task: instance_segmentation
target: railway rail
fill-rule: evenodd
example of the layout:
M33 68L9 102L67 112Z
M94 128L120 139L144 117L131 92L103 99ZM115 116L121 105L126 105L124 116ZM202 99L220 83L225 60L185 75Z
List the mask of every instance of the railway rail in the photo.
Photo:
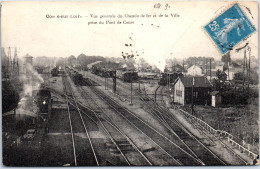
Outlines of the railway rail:
M202 159L207 158L203 161L207 162L206 165L219 165L218 163L218 160L221 163L220 165L227 165L225 164L227 163L222 160L213 152L205 145L190 132L174 117L169 112L165 105L166 105L163 98L163 92L164 86L160 86L160 91L161 97L159 100L159 105L158 103L154 104L149 104L150 106L154 105L153 110L156 113L160 114L161 117L165 123L173 129L176 128L176 125L172 125L176 123L179 127L180 127L189 135L197 141L201 146L205 148L205 150L197 150L200 152L204 152ZM237 157L237 159L241 161L241 164L247 165L247 162L243 159L230 148L220 139L213 135L214 139L216 139L220 141L222 145L228 149L233 155ZM197 127L200 131L212 144L216 144L213 139L208 136L203 130L203 127L198 124L198 127ZM195 125L194 122L190 122L194 125ZM213 159L215 159L213 162L212 158ZM215 161L216 159L217 161L215 163ZM150 96L145 96L148 97ZM212 157L213 154L213 158Z
M113 123L112 125L111 120L111 118L108 122L108 120L103 118L101 120L99 117L100 121L100 122L105 120L107 122L112 126L118 130L122 135L124 135L131 144L142 156L146 161L147 162L143 164L146 165L153 165L151 161L147 158L141 150L140 151L136 145L134 145L134 144L129 137L128 137L121 131L120 130L118 126ZM183 165L180 162L176 161L176 165ZM98 114L96 113L94 113L96 112L92 110L90 111L95 112L93 113L97 115L96 116L98 119ZM96 120L92 117L91 120L92 118L94 122ZM87 107L88 110L91 108ZM83 107L85 106L80 105ZM85 114L88 115L89 117L89 114ZM109 118L108 115L107 117Z
M68 106L68 111L70 123L72 142L74 161L74 165L77 166L95 165L99 166L99 162L94 148L86 126L80 110L73 94L73 92L69 83L66 78L67 77L62 77L65 92L64 94L66 97L67 104ZM79 137L75 136L77 132L85 132L85 133L87 137L87 141L85 138L84 140L80 139ZM83 141L87 144L85 144L85 145L87 149L80 147L76 147L80 145L82 141ZM70 102L72 102L73 100L74 102L74 106L72 106ZM81 122L81 127L79 124L79 118ZM69 103L68 98L71 98ZM90 151L89 153L89 149L91 149Z
M190 132L176 119L169 113L169 110L163 109L165 110L161 110L166 106L164 99L162 97L157 99L160 103L158 104L154 104L154 100L147 95L145 91L144 90L145 97L140 96L141 98L144 102L150 101L153 103L149 106L154 110L152 110L152 114L156 116L159 121L163 122L168 129L171 130L172 133L176 135L183 133L183 129L185 131L184 135L185 133L189 135L194 139L198 141L199 145L201 145L204 150L205 153L204 157L200 157L204 159L203 161L206 161L206 165L227 165L225 164L227 163L222 160L213 152ZM219 140L224 147L225 147L241 161L241 164L243 164L247 165L247 162L243 159L228 146L222 141L218 138L214 136L214 140L215 139ZM213 139L212 139L203 131L201 127L199 128L198 128L203 135L214 145L216 144ZM178 127L184 128L175 132L171 129L176 128L171 124L175 124L176 122ZM163 88L166 86L160 86L159 94L156 96L159 97L163 95ZM125 88L131 88L125 83L119 82L117 83ZM134 92L138 95L140 95L141 90L135 89ZM181 136L185 138L183 139L180 137L179 139L185 144L189 147L183 140L187 137L183 136ZM192 149L196 149L197 148L192 145ZM165 117L165 111L168 112ZM194 153L191 153L196 155L194 156L198 156ZM205 155L209 153L209 156ZM199 153L203 155L204 153ZM188 141L189 145L190 144L189 142L191 141ZM212 159L216 159L217 160L212 160ZM167 121L164 120L167 119ZM206 159L210 158L209 159L209 160Z
M155 142L162 149L167 152L169 156L170 156L174 159L181 165L204 165L201 161L179 146L172 141L168 138L159 132L154 128L137 116L124 107L123 107L111 98L107 96L103 93L95 88L93 88L94 93L107 103L121 116L133 126ZM172 149L170 149L165 145L170 145L168 144L172 145Z
M154 101L148 95L139 93L136 89L135 92L139 94L139 96L146 104L150 106L151 113L171 131L182 143L187 148L176 146L191 156L196 161L193 165L226 165L226 162L221 159L205 145L194 135L189 131L174 117L169 112L169 110L164 108L164 106L159 105L165 105L163 98L160 99L160 104L154 104ZM116 110L120 110L117 112L131 124L135 126L139 130L141 125L136 125L135 120L131 119L138 118L138 122L145 123L143 120L133 114L128 110L115 103L115 101L109 97L104 95L104 93L97 90L98 89L92 89L100 98L108 103L112 107ZM114 128L119 128L108 118L104 121L108 124ZM171 156L178 161L180 165L191 165L189 164L182 163L182 159L177 157ZM146 127L150 128L152 130L156 130L147 124L146 123ZM160 135L165 139L169 141L169 139L163 135ZM161 86L160 94L162 95L163 88ZM208 139L213 143L215 142L207 136ZM202 133L206 136L206 133L200 129ZM107 129L106 133L109 135L109 131ZM124 85L129 87L129 85L124 84ZM103 112L102 107L100 110ZM101 122L104 118L100 119ZM94 115L98 117L100 115ZM234 155L236 155L233 150ZM241 161L244 162L242 158Z
M140 94L140 96L145 103L147 104L151 111L150 112L157 118L167 126L167 128L171 130L171 132L177 136L186 146L186 147L190 149L193 153L197 157L207 165L227 165L225 164L227 163L222 160L213 152L198 139L189 131L176 119L171 115L170 115L168 110L166 110L157 104L154 104L154 102L149 96Z
M210 150L189 131L175 119L174 119L167 114L167 117L165 113L166 112L161 112L166 110L158 110L158 107L153 107L158 105L154 104L152 104L152 105L147 102L151 101L153 102L153 101L149 96L145 95L145 96L141 95L138 91L134 91L139 94L140 98L143 102L147 104L151 111L150 111L161 123L165 125L166 128L170 130L170 132L176 137L175 142L177 141L178 145L182 145L181 146L180 148L191 155L199 161L201 165L225 165L227 164L223 161L215 154ZM195 153L195 151L197 152L202 151L198 156L197 154L199 153ZM159 101L163 102L163 98Z
M92 108L92 111L95 115L99 122L102 126L103 128L109 136L112 142L123 157L129 166L130 165L136 165L132 163L128 160L127 155L123 149L122 144L120 146L119 140L116 139L114 135L115 135L114 132L117 132L118 136L119 135L125 140L123 144L128 146L129 145L134 148L135 152L140 154L141 156L145 161L144 165L153 165L152 163L144 154L134 143L120 128L113 121L105 112L104 108L103 108L97 104L95 100L91 95L90 93L89 93L81 87L80 87L82 94L82 96L86 99L90 98L90 100L98 110L99 114L101 111L102 115L102 117L101 119L101 115L97 114ZM115 129L111 131L111 130L112 129L105 126L109 125ZM87 95L88 97L88 98L86 97Z

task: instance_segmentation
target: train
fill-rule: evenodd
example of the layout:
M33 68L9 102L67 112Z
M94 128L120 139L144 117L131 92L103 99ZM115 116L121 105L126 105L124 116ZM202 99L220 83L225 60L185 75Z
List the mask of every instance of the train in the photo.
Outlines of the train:
M52 103L51 93L50 90L42 88L42 89L35 91L32 92L36 92L36 96L35 94L34 99L38 108L39 108L39 113L38 113L41 117L42 118L46 121L47 119L47 122L50 118L51 117Z
M138 72L134 71L121 70L117 70L116 73L116 77L126 82L130 82L137 81L138 79Z
M102 66L93 65L91 69L91 71L92 73L102 77L106 77L107 78L111 77L111 78L115 76L115 71L116 73L116 78L120 79L126 82L129 82L138 80L138 72L130 70L122 69L113 70L111 69L100 67Z
M116 76L116 78L120 79L126 82L131 82L138 80L138 73L135 71L131 71L123 69L121 70L113 70L105 68L99 67L101 66L94 66L96 65L92 66L91 71L92 73L102 77L108 78L112 78ZM68 72L74 83L74 84L79 85L80 85L83 80L83 75L74 69L70 67L66 67L66 71Z
M173 83L178 77L182 77L183 75L183 74L179 72L174 72L176 73L162 73L160 78L159 79L158 84L164 86L168 84L169 83Z
M93 67L92 65L91 71L92 73L102 77L109 77L110 75L111 70L107 69L94 65Z
M77 72L78 73L73 73L71 76L73 81L75 85L81 85L83 80L83 75Z
M53 77L58 76L58 70L56 66L55 68L54 68L51 70L51 74Z
M75 85L81 85L83 81L83 75L77 71L69 67L67 67L65 68Z
M156 80L154 79L158 80L160 78L157 76L161 75L159 73L151 72L138 72L138 75L139 79L146 80Z
M59 66L54 67L51 71L51 75L54 77L57 76L61 76L65 74L64 70Z

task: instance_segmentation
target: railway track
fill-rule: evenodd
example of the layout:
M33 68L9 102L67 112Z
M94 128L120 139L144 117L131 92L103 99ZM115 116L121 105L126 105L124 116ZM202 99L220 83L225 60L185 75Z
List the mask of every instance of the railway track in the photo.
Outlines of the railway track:
M227 164L223 161L215 154L210 150L200 141L179 122L171 117L169 119L168 111L166 117L165 112L160 112L163 110L158 110L158 107L153 107L156 106L156 105L150 97L146 95L147 97L142 96L138 91L134 91L140 96L140 99L150 107L151 112L175 137L174 141L185 151L189 153L197 159L201 164L202 165L225 165ZM161 103L164 103L162 97L160 100ZM153 105L148 104L151 100ZM160 91L162 95L162 90L160 90ZM200 152L199 154L197 153Z
M180 139L184 141L187 146L191 147L192 151L196 153L198 157L204 161L206 165L227 165L225 161L224 161L220 158L205 145L193 134L184 127L169 111L166 107L165 105L166 105L163 98L163 90L164 86L161 86L160 93L161 98L159 100L159 104L149 103L148 104L152 110L156 115L158 118L158 114L163 122L173 130L176 134L180 136ZM241 160L241 164L246 165L248 163L244 160L242 158L226 145L218 138L217 139L214 135L214 139L216 139L220 141L223 146L227 148L230 152L235 155L240 162ZM204 136L214 145L216 144L213 139L208 136L203 130L200 125L199 127L197 127ZM200 147L195 149L193 147L190 141L187 142L186 139L188 138L187 136L191 137L194 141L195 142L199 143ZM146 95L145 97L150 97ZM144 99L147 100L149 99ZM184 131L185 133L182 132Z
M73 92L69 83L66 78L67 77L62 77L64 88L64 95L65 95L68 108L68 113L70 124L71 134L73 153L73 157L74 157L72 165L79 166L99 166L99 162L92 142L84 120L81 113L77 103L73 94ZM76 135L79 133L84 133L87 137L87 139L82 138Z
M145 163L141 163L138 165L153 165L152 163L144 154L131 140L127 135L123 133L120 129L113 121L113 120L106 115L107 118L101 117L103 118L99 118L100 112L98 110L96 114L94 110L91 110L92 112L92 114L95 114L96 118L92 117L90 118L94 121L96 121L96 119L97 117L99 120L99 122L103 124L105 120L107 122L122 135L127 139L127 142L123 141L124 146L125 144L128 145L130 144L140 155L141 153L141 159L142 157L145 161ZM113 143L119 147L122 146L122 143L118 144L118 141L115 140L112 141ZM104 124L103 126L105 129L106 133L107 133L111 136L106 126L105 128ZM176 163L174 164L176 165L180 165L182 164L174 159ZM130 164L133 165L137 165L134 163ZM85 114L88 116L90 116L90 114ZM89 107L88 107L87 108L89 111L90 109ZM85 106L80 105L83 107ZM121 141L119 141L119 142L123 142ZM74 103L73 105L75 106ZM112 137L111 139L113 139ZM88 95L89 97L89 94Z
M226 162L225 162L221 159L213 152L198 139L189 131L176 119L171 115L170 115L169 111L155 103L154 102L149 96L140 94L141 99L145 102L151 111L150 112L166 126L191 152L192 150L192 154L199 158L205 165L226 165ZM161 97L160 101L164 100Z
M214 135L213 135L207 131L205 131L204 127L192 120L190 120L190 123L196 127L200 132L202 134L213 144L215 145L216 144L214 140L218 140L223 146L224 147L232 154L236 157L237 157L237 160L241 162L240 165L248 165L248 162L246 161L241 157L233 150L227 145L218 137ZM160 94L161 98L159 103L161 103L156 105L160 107L160 109L166 109L164 110L168 111L168 109L164 108L166 104L165 103L164 99L163 98L164 94L163 93L164 86L160 86L160 90L161 96Z
M132 155L138 157L143 158L142 162L145 162L141 165L153 165L152 163L144 154L134 143L120 128L105 112L104 108L103 108L98 104L96 102L92 95L81 87L80 86L81 93L82 91L82 96L87 100L91 102L93 106L92 107L92 111L95 116L107 134L110 138L111 141L116 148L119 153L121 154L128 165L136 165L135 163L128 159L128 157L129 151L134 152ZM93 109L97 109L95 110L93 110Z
M209 145L205 145L190 132L176 119L170 114L168 109L164 109L162 108L166 105L164 100L162 97L157 100L161 103L157 104L157 102L155 105L153 99L148 96L145 91L145 93L146 97L139 96L142 98L139 98L145 102L150 101L151 101L150 110L152 107L152 114L160 121L165 124L165 125L175 136L179 137L179 141L180 140L189 148L187 149L192 151L195 157L199 157L205 161L205 165L226 165L226 162L222 160L213 152L207 147ZM212 138L205 133L200 126L198 128L203 135L210 141L212 146L217 144L213 141L216 139L220 141L223 146L227 148L227 150L231 152L240 161L242 165L247 165L247 162L243 159L228 146L222 141L218 138L214 136L213 140ZM205 153L201 153L197 148L192 145L190 141L187 141L187 135L191 137L201 146ZM163 86L159 87L159 93L161 93L156 96L163 96ZM119 82L117 83L125 88L131 88L125 83ZM141 95L140 94L140 90L136 89L134 90L135 94ZM179 128L175 131L172 129L176 128L176 124ZM165 111L169 113L166 114Z
M110 107L114 109L117 113L127 121L133 126L140 131L150 138L159 146L170 156L174 159L181 165L204 165L200 160L195 157L189 152L186 151L168 138L159 132L154 128L140 118L138 117L127 109L123 107L111 98L107 96L103 93L95 88L93 88L93 92L103 100L110 105ZM170 149L165 145L172 145L171 149Z
M224 144L226 143L224 143L220 140L224 146L225 147L227 147L230 152L234 154L234 156L237 156L239 160L243 161L241 162L245 164L246 164L248 163L244 160L237 154L231 149L226 145ZM56 91L51 91L54 92L64 97L65 96L61 93ZM201 132L203 129L200 128ZM162 97L160 101L164 100L162 99ZM150 97L149 100L152 100ZM218 139L219 141L219 138L215 138ZM147 98L146 100L148 100Z
M144 103L151 102L151 105L148 104L150 108L151 112L161 123L165 125L165 127L169 129L171 133L177 137L182 143L186 148L185 150L189 151L190 149L191 154L200 159L203 159L203 164L205 160L205 165L226 165L226 163L207 147L209 145L205 145L190 132L176 119L170 114L168 110L162 108L166 105L163 98L162 97L157 99L160 103L155 105L153 99L148 96L145 91L145 97L141 95L140 94L140 90L136 89L133 91L140 96L140 98ZM239 160L244 164L246 164L245 160L244 160L236 154L232 150L228 148L228 146L224 145L224 147L227 147L229 151L239 158ZM213 145L217 144L202 130L200 130L203 135L210 141L212 145ZM163 89L162 85L159 89L157 97L159 96L163 96ZM128 87L130 86L124 83L117 83L126 88L130 88ZM194 143L188 139L190 138L193 139ZM197 141L197 147L196 145L195 147L196 143ZM222 144L224 144L221 140ZM167 114L165 112L166 110Z
M151 101L152 107L150 104L150 109L152 109L150 112L171 131L186 147L187 149L183 148L187 151L190 151L193 156L197 158L203 163L202 160L205 161L205 165L226 165L226 162L221 159L213 152L206 146L209 146L216 145L216 144L213 139L208 136L206 132L201 129L201 127L197 127L203 135L211 142L211 145L206 144L201 141L194 135L189 131L170 113L168 109L164 109L165 105L164 99L162 98L159 100L160 104L154 104L154 101L145 93L146 96L140 96L140 99L144 101L144 102ZM244 160L227 146L219 139L218 139L228 150L236 156L238 157L238 159L242 161L242 163L246 164L246 161ZM130 86L122 82L118 84L126 88L130 88L128 87ZM161 87L159 91L161 96L162 96L162 94L163 88ZM135 89L134 92L138 94L139 94L140 90Z

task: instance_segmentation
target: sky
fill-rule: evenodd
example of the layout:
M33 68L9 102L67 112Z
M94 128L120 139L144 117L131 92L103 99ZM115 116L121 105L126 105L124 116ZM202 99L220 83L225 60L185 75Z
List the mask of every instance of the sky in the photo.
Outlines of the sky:
M153 63L161 68L165 63L165 59L173 58L182 59L192 56L200 56L213 57L219 60L222 55L202 28L204 26L231 6L233 2L214 2L210 1L198 2L187 1L183 2L178 1L174 2L161 2L161 8L154 8L155 2L68 2L34 2L30 1L26 2L16 2L3 2L1 19L2 29L1 35L2 39L2 47L17 47L19 57L25 56L28 53L33 56L67 57L71 55L77 56L82 53L88 55L92 55L108 57L122 57L122 52L127 53L133 53L145 59L149 63ZM258 31L258 24L257 3L253 2L239 2L239 5L246 14ZM252 54L258 58L258 33L256 32L246 40L237 45L236 48L243 46L248 41L252 50ZM135 22L132 24L89 24L89 22L97 22L101 21L105 22L108 21L120 21ZM80 15L82 18L47 18L46 15ZM91 14L98 15L115 15L115 18L91 18ZM236 58L243 58L243 52L236 53L232 50L231 57ZM139 15L139 18L134 18L124 17L126 15ZM152 16L141 18L141 14L148 14ZM169 15L169 17L159 17L160 14L165 15ZM171 17L171 14L176 14L180 17ZM126 46L124 44L132 44L132 47ZM117 18L120 13L123 17ZM251 13L246 9L250 9Z

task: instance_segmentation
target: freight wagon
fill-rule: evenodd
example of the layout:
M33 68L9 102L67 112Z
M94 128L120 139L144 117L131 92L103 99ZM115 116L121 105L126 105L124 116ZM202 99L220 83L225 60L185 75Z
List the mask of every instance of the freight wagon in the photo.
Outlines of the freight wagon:
M79 73L79 72L74 70L73 68L67 67L65 68L75 85L81 85L83 80L83 75Z
M117 70L116 73L116 77L126 82L132 82L138 80L138 73L135 71L125 71Z

